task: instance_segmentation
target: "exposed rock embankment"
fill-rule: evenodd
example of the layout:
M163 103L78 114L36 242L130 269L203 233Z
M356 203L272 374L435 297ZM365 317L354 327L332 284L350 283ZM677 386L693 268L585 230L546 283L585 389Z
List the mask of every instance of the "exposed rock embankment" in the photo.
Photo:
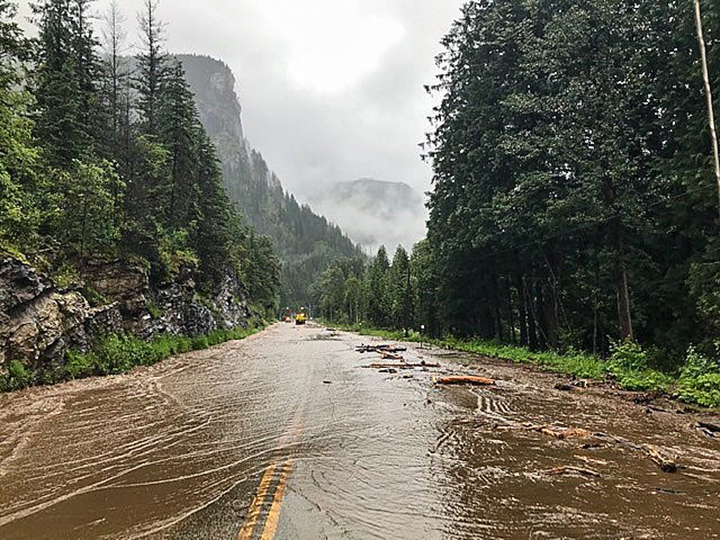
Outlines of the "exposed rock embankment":
M34 371L53 365L63 365L68 349L87 350L98 335L123 332L149 340L161 334L196 336L209 333L217 329L228 329L245 326L251 315L242 287L235 272L230 269L211 295L200 295L194 273L190 268L182 269L172 281L153 287L146 269L140 265L122 261L100 262L89 264L83 273L83 284L76 289L62 290L53 280L12 256L0 256L0 374L6 373L10 362L16 360Z

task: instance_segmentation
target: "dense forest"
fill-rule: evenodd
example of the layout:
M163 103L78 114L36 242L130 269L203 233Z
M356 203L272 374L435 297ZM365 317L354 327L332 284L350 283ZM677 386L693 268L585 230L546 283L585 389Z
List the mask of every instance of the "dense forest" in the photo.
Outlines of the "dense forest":
M176 57L186 70L187 79L194 93L201 120L209 136L216 146L221 163L225 186L230 200L247 222L259 233L272 239L282 263L281 303L285 306L300 306L308 303L310 286L334 259L360 256L360 249L337 227L305 205L301 204L283 188L281 181L271 169L259 151L255 150L245 137L241 119L241 106L235 91L235 78L229 67L220 61L205 56L182 55Z
M633 340L658 353L651 356L664 366L681 367L689 345L716 359L720 328L720 224L698 42L692 3L612 0L515 0L499 1L468 1L443 43L444 52L437 59L441 75L428 91L440 97L424 149L434 168L428 236L409 258L401 250L390 265L384 250L363 270L350 263L333 265L324 275L317 293L326 316L350 322L367 321L386 328L416 328L423 324L431 335L483 339L526 346L534 350L582 350L604 357L619 343ZM703 2L705 34L716 97L720 72L720 10L716 2Z
M270 240L243 224L226 193L216 151L200 121L182 65L164 49L164 25L157 17L157 0L147 0L139 17L141 31L137 56L129 61L124 18L117 1L113 2L103 24L102 41L96 35L90 0L39 0L33 4L33 21L38 29L38 38L28 39L17 25L15 4L7 0L0 0L0 247L52 275L61 286L79 283L85 267L95 260L123 258L147 265L153 284L168 281L183 268L193 268L201 291L214 289L229 266L238 273L250 300L261 309L275 313L279 296L280 264Z

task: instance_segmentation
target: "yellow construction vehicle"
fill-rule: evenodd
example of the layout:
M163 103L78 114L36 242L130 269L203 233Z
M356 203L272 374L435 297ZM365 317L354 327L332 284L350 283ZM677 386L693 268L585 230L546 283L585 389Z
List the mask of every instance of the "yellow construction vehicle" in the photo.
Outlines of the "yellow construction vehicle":
M307 317L305 313L304 308L301 308L299 312L296 314L295 321L296 325L305 325L307 320Z

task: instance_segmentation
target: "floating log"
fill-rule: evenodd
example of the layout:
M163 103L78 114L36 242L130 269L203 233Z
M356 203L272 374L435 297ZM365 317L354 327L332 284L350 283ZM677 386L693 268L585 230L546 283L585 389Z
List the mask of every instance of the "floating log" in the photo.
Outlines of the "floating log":
M700 421L698 421L697 424L698 427L708 431L712 433L720 433L720 426L711 423Z
M601 474L595 471L590 469L577 467L573 466L562 466L546 471L546 474L553 475L573 474L577 474L599 478L601 477Z
M477 376L445 376L447 377L442 377L437 380L437 384L446 385L459 385L466 384L478 386L491 386L496 384L495 380Z
M641 445L641 450L649 456L653 462L655 462L664 472L673 473L677 472L678 468L674 456L671 456L662 449L653 445L647 444Z
M382 351L381 354L382 358L386 360L393 360L402 361L403 357L399 355L392 353L384 351Z

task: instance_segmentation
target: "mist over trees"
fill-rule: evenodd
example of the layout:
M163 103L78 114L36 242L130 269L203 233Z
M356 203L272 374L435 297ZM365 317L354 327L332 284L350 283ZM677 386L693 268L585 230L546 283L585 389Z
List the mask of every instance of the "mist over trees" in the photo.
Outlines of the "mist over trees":
M403 294L402 255L389 267L384 251L358 276L344 269L346 292L353 277L364 282L364 311L355 316L341 293L321 295L322 312L348 322L364 321L386 328L424 327L434 336L476 337L540 349L567 350L573 348L604 355L617 343L632 339L661 352L659 361L680 366L689 345L698 345L707 355L715 356L720 329L720 228L695 25L691 3L611 0L469 1L443 42L444 52L438 57L439 79L429 90L443 98L433 117L433 127L423 148L434 169L428 239L417 245L411 258L411 295ZM711 67L720 63L718 4L702 2ZM326 275L322 290L340 281L336 268ZM712 81L717 94L719 72L715 70ZM402 302L402 298L412 299L412 311Z
M34 21L38 28L38 39L26 39L15 21L16 9L12 1L0 0L0 248L27 260L64 282L75 282L88 261L128 257L148 265L154 283L170 279L183 267L196 268L202 290L211 290L230 267L237 271L257 304L275 311L279 292L280 264L270 244L243 224L228 200L215 150L199 120L182 65L169 57L164 47L164 25L157 17L157 1L147 0L140 15L140 51L135 62L127 61L124 17L117 2L112 3L106 17L103 44L97 38L89 17L93 2L86 0L43 0L32 3Z

